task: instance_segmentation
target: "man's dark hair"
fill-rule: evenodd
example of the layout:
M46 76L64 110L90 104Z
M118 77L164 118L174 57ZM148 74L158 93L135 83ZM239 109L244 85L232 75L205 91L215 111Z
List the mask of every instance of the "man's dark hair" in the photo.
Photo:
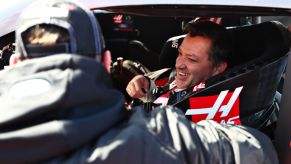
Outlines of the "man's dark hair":
M70 40L70 35L68 31L62 27L51 24L38 24L29 28L22 33L21 36L23 43L24 48L29 55L30 56L20 56L19 59L22 60L27 58L27 57L31 58L47 56L49 55L61 53L71 53Z
M186 32L188 32L191 37L200 36L209 38L212 42L211 49L210 47L209 53L210 59L212 62L214 67L215 67L224 62L228 62L228 58L229 58L232 52L233 48L233 40L231 35L229 31L222 26L218 24L214 23L210 21L200 21L196 22L192 21L187 24L186 28Z
M34 44L45 45L49 45L53 46L54 44L61 43L69 43L69 35L68 31L58 26L45 24L39 24L41 25L37 25L33 26L27 30L22 34L23 40L25 44Z

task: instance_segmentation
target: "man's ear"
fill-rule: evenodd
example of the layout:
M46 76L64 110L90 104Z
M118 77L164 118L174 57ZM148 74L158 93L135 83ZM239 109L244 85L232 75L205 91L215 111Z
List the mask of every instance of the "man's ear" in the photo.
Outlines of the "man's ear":
M111 57L111 52L108 50L106 50L102 56L102 63L104 66L108 73L110 73L110 68L112 60Z
M213 73L212 76L214 76L220 73L224 72L227 67L227 63L225 62L224 62L220 64L213 69Z

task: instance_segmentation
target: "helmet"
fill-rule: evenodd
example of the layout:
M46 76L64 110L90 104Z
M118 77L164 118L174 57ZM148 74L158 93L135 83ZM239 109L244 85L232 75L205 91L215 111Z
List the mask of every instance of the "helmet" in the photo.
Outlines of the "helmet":
M50 54L63 53L72 53L95 58L100 62L102 52L105 46L104 41L100 27L93 13L87 8L83 6L75 1L71 0L39 0L31 5L21 14L17 24L16 31L16 54L21 58L29 58L45 56ZM69 42L66 46L60 45L56 45L49 49L47 49L40 45L29 47L24 43L23 37L23 33L27 31L30 28L37 25L42 25L40 24L51 25L56 26L64 29L68 31L69 35Z

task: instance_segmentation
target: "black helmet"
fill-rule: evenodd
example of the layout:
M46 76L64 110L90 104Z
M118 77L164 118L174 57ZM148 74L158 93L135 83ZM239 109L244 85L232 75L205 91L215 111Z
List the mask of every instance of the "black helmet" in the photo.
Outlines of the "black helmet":
M34 3L27 8L20 16L17 26L16 31L16 52L20 58L28 58L45 56L49 54L56 53L65 53L63 52L78 54L85 56L92 57L96 57L97 61L100 61L102 52L104 48L104 42L101 30L99 25L93 13L87 8L83 6L75 1L71 0L39 0ZM32 48L26 46L23 40L23 33L30 28L37 25L42 25L40 24L51 25L56 26L67 30L69 34L70 40L66 49L61 49L61 46L54 46L55 50L50 49L51 53L46 49L41 49L44 48L40 45Z

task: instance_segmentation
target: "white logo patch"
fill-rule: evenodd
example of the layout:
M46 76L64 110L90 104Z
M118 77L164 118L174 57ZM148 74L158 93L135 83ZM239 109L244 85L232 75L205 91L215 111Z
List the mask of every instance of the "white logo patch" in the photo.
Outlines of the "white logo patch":
M18 98L32 96L38 95L43 93L47 91L51 88L51 83L44 79L28 79L30 80L21 81L15 84L11 87L9 91L9 95L12 97Z

